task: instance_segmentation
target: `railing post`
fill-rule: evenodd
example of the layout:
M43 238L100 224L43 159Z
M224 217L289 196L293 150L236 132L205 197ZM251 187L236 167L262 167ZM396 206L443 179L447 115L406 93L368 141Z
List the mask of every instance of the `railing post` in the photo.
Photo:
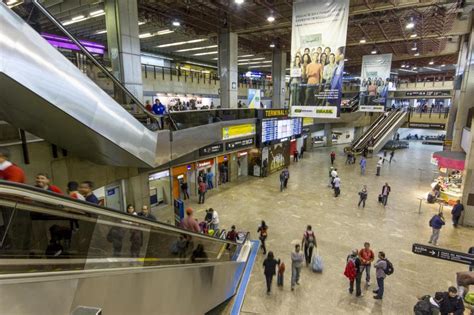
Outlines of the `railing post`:
M154 78L156 81L156 66L153 66Z
M147 66L148 65L144 64L144 68L145 72L144 70L145 74L145 78L147 78Z
M169 68L170 74L170 81L174 80L172 79L173 73L171 72L173 72L171 67Z
M161 70L162 74L162 80L166 79L165 78L164 68L162 66Z

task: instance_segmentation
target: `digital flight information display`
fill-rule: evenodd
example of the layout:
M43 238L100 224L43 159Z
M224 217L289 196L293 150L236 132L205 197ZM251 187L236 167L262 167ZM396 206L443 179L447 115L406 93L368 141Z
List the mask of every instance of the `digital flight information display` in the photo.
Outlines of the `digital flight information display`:
M262 142L267 142L284 138L293 136L301 133L302 129L302 118L292 118L290 119L277 120L275 119L266 119L262 120Z

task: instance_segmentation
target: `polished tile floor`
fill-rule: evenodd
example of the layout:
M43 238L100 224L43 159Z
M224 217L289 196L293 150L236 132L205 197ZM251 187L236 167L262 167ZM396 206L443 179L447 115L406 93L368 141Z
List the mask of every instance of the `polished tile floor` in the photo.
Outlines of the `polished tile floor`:
M287 264L284 289L277 288L275 281L271 296L266 294L262 265L264 257L260 254L253 271L241 314L411 314L418 296L445 289L453 284L456 271L467 270L467 266L411 254L411 247L414 242L427 243L431 232L428 223L429 219L438 209L438 205L423 204L419 214L419 197L426 197L431 180L436 176L436 167L430 164L430 154L441 148L411 143L410 148L396 152L394 162L384 164L380 177L375 176L376 157L369 158L366 175L361 177L358 165L345 165L341 146L333 147L338 153L336 164L341 180L341 196L334 199L332 191L328 186L329 154L331 148L319 148L306 153L301 162L291 164L289 188L280 193L278 173L265 178L245 178L239 182L227 184L218 190L209 192L205 206L190 203L197 211L197 217L204 217L204 207L212 207L219 212L222 227L227 229L233 224L237 225L238 230L251 231L253 238L257 238L256 229L262 219L270 226L267 248ZM343 274L346 258L352 248L361 248L365 241L370 242L374 251L384 250L394 265L395 273L386 279L384 301L377 301L372 298L373 283L369 290L363 288L364 297L357 298L347 292L348 283ZM324 273L316 274L307 269L302 271L301 284L294 292L290 291L290 254L295 244L300 243L306 224L311 224L316 233L320 250L324 263ZM454 230L450 222L450 209L445 208L447 223L441 232L439 246L465 252L474 242L474 229L462 227ZM377 197L385 181L389 183L392 189L386 208L377 203ZM370 194L365 209L357 207L359 189L365 184ZM375 274L372 270L372 279L375 284Z

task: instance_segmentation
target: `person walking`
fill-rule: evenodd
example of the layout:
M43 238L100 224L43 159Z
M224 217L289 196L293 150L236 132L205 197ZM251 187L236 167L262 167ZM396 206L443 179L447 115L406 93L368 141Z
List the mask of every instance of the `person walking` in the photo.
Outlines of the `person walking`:
M354 281L356 288L356 297L360 297L363 296L361 290L361 278L362 274L361 269L361 262L358 256L358 250L354 249L351 253L346 260L346 265L345 269L344 274L349 280L349 293L352 294L354 290Z
M371 265L375 258L374 253L370 248L370 244L369 242L365 242L364 244L364 248L359 251L359 255L361 262L361 277L364 270L366 274L366 286L368 287L371 285L370 280L370 271Z
M284 187L286 190L288 182L290 175L288 168L286 168L283 170L284 174Z
M392 161L394 156L395 152L393 149L390 153L389 163L390 165Z
M284 284L284 274L286 267L284 263L285 262L280 261L279 265L278 266L277 284L277 285L282 287Z
M316 238L311 225L308 225L306 230L304 233L302 241L301 246L304 249L304 253L306 264L307 267L311 262L311 260L313 252L314 247L317 247Z
M336 159L336 154L333 150L330 154L331 165L334 165L335 157Z
M384 158L380 157L377 163L376 172L376 176L380 176L380 171L383 163L383 159Z
M339 176L336 175L335 179L334 177L334 187L335 197L338 197L340 194L340 189L341 181L339 177Z
M334 184L334 180L338 175L337 169L335 167L333 170L332 168L330 175L331 173L331 186L334 190L335 187Z
M275 259L274 260L274 255L272 251L269 251L267 257L264 261L263 263L265 279L266 279L267 290L267 294L270 294L271 290L272 280L274 276L276 273L276 266L277 268L279 262Z
M295 149L293 152L293 162L298 162L299 153L298 150Z
M279 178L280 182L280 192L282 192L284 188L285 180L285 175L284 171L281 171Z
M188 189L188 185L186 181L182 181L180 185L181 189L183 194L184 200L189 199L190 199Z
M387 205L388 197L391 191L391 187L387 184L389 183L385 183L385 184L382 188L381 197L382 195L382 203L384 206L385 207Z
M376 276L378 288L372 292L376 294L373 299L383 300L384 288L384 281L386 277L386 275L385 271L387 268L387 262L385 258L386 257L384 252L380 251L378 254L378 259L376 263L375 262Z
M432 227L432 234L428 243L438 246L438 241L440 233L440 231L443 225L445 225L444 217L442 212L439 213L433 216L429 222L430 227Z
M265 221L262 220L260 225L257 230L257 233L259 233L259 239L261 242L261 246L264 256L266 253L266 249L265 242L267 238L267 233L268 227L265 222Z
M366 158L363 156L361 159L359 164L360 164L361 171L361 175L365 175L366 166L367 162Z
M205 180L201 180L199 183L198 190L199 195L199 199L198 204L204 204L205 200L205 196L207 189L206 183L203 181Z
M291 253L292 268L291 283L291 289L293 292L295 285L299 285L299 281L300 275L301 270L304 259L304 255L303 254L300 250L300 245L298 244L296 245L295 246L295 251Z
M210 229L217 231L219 228L219 224L220 222L218 214L213 208L209 208L209 210L208 210L211 215L210 225Z
M362 203L362 207L365 208L365 204L368 196L367 186L365 184L362 189L359 193L360 200L359 201L358 206L359 208Z
M383 154L383 159L382 163L384 163L387 158L387 151L384 151Z
M452 215L452 219L453 225L456 229L457 228L459 221L463 211L464 211L464 207L461 203L460 200L457 200L455 205L453 207L451 213Z

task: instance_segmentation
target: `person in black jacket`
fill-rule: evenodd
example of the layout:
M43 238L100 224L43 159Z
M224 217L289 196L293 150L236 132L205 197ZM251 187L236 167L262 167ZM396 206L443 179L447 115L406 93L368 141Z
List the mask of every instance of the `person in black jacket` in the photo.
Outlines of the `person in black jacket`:
M441 315L446 315L450 314L457 315L464 315L464 304L462 298L458 294L457 290L454 286L449 287L447 292L442 292L443 298L441 302L439 303Z
M274 255L272 251L269 251L267 257L264 261L263 263L264 269L264 274L266 279L267 289L267 294L270 294L271 290L271 286L273 277L276 273L276 268L279 263L280 262L274 259Z

